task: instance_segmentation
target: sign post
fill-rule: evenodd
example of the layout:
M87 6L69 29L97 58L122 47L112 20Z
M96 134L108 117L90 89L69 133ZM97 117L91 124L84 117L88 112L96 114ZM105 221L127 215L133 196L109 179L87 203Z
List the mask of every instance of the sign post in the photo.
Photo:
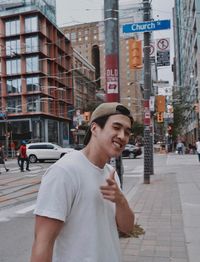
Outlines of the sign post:
M119 77L119 35L118 14L119 16L118 0L104 0L104 7L105 29L105 68L106 76L105 74L106 90L106 97L107 102L120 102ZM121 156L118 158L116 158L115 165L118 174L122 186L123 183L123 179L122 160Z

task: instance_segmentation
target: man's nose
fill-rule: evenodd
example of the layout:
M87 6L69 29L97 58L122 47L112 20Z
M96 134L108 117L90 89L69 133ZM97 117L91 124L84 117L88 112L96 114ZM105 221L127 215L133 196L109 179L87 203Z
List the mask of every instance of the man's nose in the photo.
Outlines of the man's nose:
M122 129L120 129L118 133L118 137L122 140L124 140L126 138L125 131Z

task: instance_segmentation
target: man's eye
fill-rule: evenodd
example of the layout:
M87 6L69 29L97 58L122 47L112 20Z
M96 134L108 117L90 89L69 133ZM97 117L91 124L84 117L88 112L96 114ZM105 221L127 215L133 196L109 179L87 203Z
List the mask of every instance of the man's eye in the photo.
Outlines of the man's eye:
M129 131L125 131L125 135L128 136L130 136L131 132Z

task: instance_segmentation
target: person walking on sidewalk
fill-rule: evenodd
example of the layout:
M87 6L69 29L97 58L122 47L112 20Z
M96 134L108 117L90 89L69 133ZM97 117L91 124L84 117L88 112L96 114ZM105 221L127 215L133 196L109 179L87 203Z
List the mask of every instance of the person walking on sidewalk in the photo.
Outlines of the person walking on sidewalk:
M39 191L34 214L36 215L35 222L35 236L32 249L31 262L36 262L40 261L45 262L67 262L87 261L96 262L121 262L118 230L125 233L129 233L133 230L134 222L134 214L120 188L120 182L117 174L113 167L108 163L111 157L119 157L129 140L133 119L128 109L119 103L103 103L95 109L91 116L90 125L85 137L85 147L79 151L75 150L69 154L65 155L48 169L43 177Z
M5 162L5 158L3 146L0 146L0 164L3 164L6 171L7 172L10 170L6 167ZM0 173L1 175L1 170Z
M29 171L30 171L29 166L29 159L27 155L26 142L24 141L22 141L21 144L19 151L21 163L20 170L21 168L21 172L24 172L24 163L26 160L26 170Z
M196 150L198 155L198 159L200 163L200 137L199 137L197 142L196 143Z

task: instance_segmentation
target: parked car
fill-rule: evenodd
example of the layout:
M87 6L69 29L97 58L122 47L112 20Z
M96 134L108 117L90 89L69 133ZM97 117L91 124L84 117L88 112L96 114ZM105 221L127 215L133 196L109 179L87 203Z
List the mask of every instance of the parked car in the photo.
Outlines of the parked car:
M142 154L142 150L141 147L130 144L127 144L125 147L125 148L122 153L122 157L136 158L136 157L141 155Z
M60 158L64 155L74 150L75 149L69 148L63 148L55 144L51 143L43 142L39 142L41 143L31 143L26 145L27 147L27 154L31 163L36 163L37 161L42 162L43 162L46 160L57 160Z

